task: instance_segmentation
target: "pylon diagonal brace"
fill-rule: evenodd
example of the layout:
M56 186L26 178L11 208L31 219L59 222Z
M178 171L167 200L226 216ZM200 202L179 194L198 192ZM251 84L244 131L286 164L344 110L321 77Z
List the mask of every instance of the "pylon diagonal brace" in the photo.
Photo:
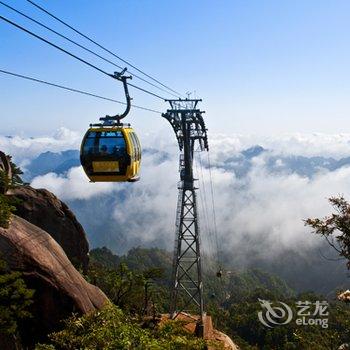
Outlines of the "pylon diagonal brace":
M194 294L190 294L184 286L181 287L183 287L185 292L189 297L188 301L184 305L183 309L181 310L184 310L188 305L191 301L194 301L199 307L199 302L197 301L195 297L196 297L198 293L198 289Z
M181 260L181 258L183 258L190 249L196 254L198 252L193 248L192 247L196 242L195 240L189 245L188 246L183 253L179 256L179 260ZM186 240L184 240L187 244L188 244Z
M192 268L195 263L197 263L197 260L193 260L195 261L186 269L185 269L180 265L179 265L181 269L182 269L184 273L179 277L179 281L180 280L186 275L193 283L194 284L196 285L196 282L192 280L191 276L188 275L187 271L188 271Z

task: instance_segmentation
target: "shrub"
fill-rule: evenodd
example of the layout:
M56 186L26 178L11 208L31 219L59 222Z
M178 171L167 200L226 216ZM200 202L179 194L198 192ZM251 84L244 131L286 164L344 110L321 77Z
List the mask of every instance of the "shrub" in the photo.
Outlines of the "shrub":
M10 203L8 198L5 195L1 194L0 195L0 227L7 228L9 227L10 220L11 216L11 214L15 209L15 207Z
M4 262L0 259L0 334L13 335L17 333L18 327L18 322L23 319L31 317L31 315L28 309L32 302L34 291L30 289L28 289L24 281L21 277L21 273L19 272L8 271Z
M152 330L148 329L144 329L132 319L128 317L117 307L112 304L109 304L101 310L79 317L76 314L65 322L65 327L61 332L52 333L49 337L52 344L38 344L35 350L74 349L114 349L128 350L131 349L150 349L159 350L164 349L175 350L195 350L205 349L205 344L203 340L197 338L175 325L173 327L167 326L161 330L156 328Z

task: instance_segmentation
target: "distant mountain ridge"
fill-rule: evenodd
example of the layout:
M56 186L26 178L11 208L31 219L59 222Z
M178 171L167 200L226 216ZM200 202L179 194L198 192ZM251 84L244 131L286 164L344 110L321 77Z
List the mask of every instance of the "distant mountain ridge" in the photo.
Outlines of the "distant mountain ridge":
M57 153L49 151L42 153L31 161L29 165L26 168L24 179L29 182L32 179L37 176L43 175L52 172L61 175L68 171L71 168L80 165L79 154L79 150L68 150Z
M220 166L227 170L233 171L237 177L241 177L246 176L253 166L253 159L260 156L264 156L265 166L268 171L272 173L295 173L301 176L311 177L321 170L334 171L342 167L350 165L350 156L338 160L331 157L314 156L309 157L298 155L279 155L264 148L258 145L256 145L240 152L239 154L226 159L223 165L220 161Z
M49 151L42 153L31 161L26 167L24 176L23 177L25 181L30 182L34 177L44 175L48 173L54 173L58 175L63 175L73 167L77 167L80 166L80 152L77 150L70 149L72 150L68 150L60 152L53 152ZM147 148L143 150L143 154L146 155L148 154L157 155L156 164L159 164L170 159L170 155L163 151L156 150L156 149Z
M255 157L263 156L265 163L264 165L269 172L274 173L295 173L301 176L311 177L321 170L334 171L342 167L350 165L350 156L342 158L338 160L334 158L318 156L309 157L297 155L279 155L266 149L259 145L255 145L242 151L235 155L221 160L213 165L219 168L231 171L239 178L247 175L252 168ZM52 172L58 175L64 175L69 169L80 165L79 154L79 150L68 150L57 153L48 151L39 155L38 157L34 158L26 168L25 181L31 181L34 177L47 174ZM150 154L157 157L156 163L160 164L172 158L171 155L166 152L150 148L143 150L144 155Z

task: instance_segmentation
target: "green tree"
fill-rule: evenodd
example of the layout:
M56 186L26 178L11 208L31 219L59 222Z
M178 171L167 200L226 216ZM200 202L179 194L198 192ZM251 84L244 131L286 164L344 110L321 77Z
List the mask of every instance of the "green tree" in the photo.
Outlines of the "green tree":
M143 295L144 279L142 274L130 270L126 264L122 263L116 268L107 268L95 263L90 266L88 274L88 279L104 291L110 300L116 305L130 312L140 314L143 306Z
M4 261L0 260L0 333L8 335L16 335L18 328L18 323L22 320L32 316L31 315L28 308L32 303L34 291L30 289L28 289L24 281L21 277L21 273L8 270Z
M23 182L20 176L23 173L20 168L15 165L11 160L11 156L6 156L9 158L9 162L12 170L12 176L10 179L8 174L4 170L0 170L0 227L7 228L9 227L9 225L11 214L15 209L16 200L11 199L6 196L6 191L10 188L24 183Z
M113 303L127 312L139 315L148 314L151 309L154 315L156 309L159 311L164 311L164 304L167 303L168 292L163 290L164 288L157 283L163 278L164 273L161 268L149 268L143 271L130 270L126 263L120 263L115 267L108 262L104 264L94 261L90 265L87 277L89 281L97 286L104 291L104 292ZM102 259L103 263L106 260Z
M0 194L0 227L6 228L10 227L9 226L11 215L12 212L15 211L15 208L6 196L2 194Z
M329 201L335 210L336 212L323 218L310 218L305 221L305 225L311 227L314 233L323 236L331 247L338 252L339 256L347 260L347 268L350 269L350 203L342 196L334 197L329 198Z
M8 159L9 166L11 167L11 174L8 174L7 171L3 170L0 171L0 192L1 194L5 194L8 189L19 185L23 185L23 181L21 177L22 176L23 172L16 164L12 162L12 157L10 156L6 156Z
M4 170L0 170L0 194L5 194L8 189L10 185L10 180L8 176Z
M23 172L13 161L12 163L12 158L13 157L9 156L10 161L11 169L12 174L11 185L14 186L22 185L23 183L21 176L23 173Z
M151 268L143 272L144 284L144 307L142 313L145 315L152 313L154 318L156 317L157 310L156 306L159 299L162 299L163 295L161 294L159 289L156 284L158 280L164 278L164 273L163 269L159 268Z

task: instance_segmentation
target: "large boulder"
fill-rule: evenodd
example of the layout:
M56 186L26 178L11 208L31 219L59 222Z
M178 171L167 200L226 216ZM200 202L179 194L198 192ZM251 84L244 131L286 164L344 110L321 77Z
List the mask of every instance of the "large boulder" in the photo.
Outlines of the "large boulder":
M74 312L82 314L101 308L108 300L104 293L98 288L88 283L74 267L61 247L47 232L17 216L13 215L9 229L0 228L0 254L5 260L11 270L21 271L28 287L35 290L34 301L31 310L34 316L28 323L22 333L24 344L29 345L34 341L44 339L46 335L59 327L61 320L68 317Z
M7 195L18 200L16 204L16 214L22 218L39 227L51 235L59 244L63 249L74 266L81 268L85 273L88 266L89 256L88 258L89 246L85 232L83 228L67 205L61 201L52 193L45 189L35 189L29 186L21 186L8 190Z

